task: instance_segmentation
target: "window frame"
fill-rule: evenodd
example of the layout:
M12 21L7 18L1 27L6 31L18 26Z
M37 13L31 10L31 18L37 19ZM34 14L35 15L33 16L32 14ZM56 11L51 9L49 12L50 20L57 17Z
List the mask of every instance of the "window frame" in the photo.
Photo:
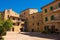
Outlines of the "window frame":
M46 12L44 13L47 13L47 9L43 10Z
M44 29L46 31L50 30L49 29L49 26L45 26Z
M16 23L13 23L14 27Z
M31 17L34 19L34 16Z
M39 22L37 24L39 27Z
M51 20L54 20L55 19L53 14L51 17Z
M60 9L60 3L59 1L58 6Z
M15 20L14 16L13 19L14 20Z
M53 10L53 6L50 6L50 10L52 11Z
M45 17L45 21L48 21L48 17Z

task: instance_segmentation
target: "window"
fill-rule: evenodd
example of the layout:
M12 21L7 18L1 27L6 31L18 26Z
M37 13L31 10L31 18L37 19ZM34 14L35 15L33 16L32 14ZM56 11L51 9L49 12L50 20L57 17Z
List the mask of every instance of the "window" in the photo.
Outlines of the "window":
M24 26L24 24L21 24L21 26Z
M51 20L54 20L54 15L52 15L51 18Z
M14 28L12 28L13 33L14 32Z
M50 10L53 10L53 7L51 5Z
M45 25L44 30L46 30L46 26Z
M15 25L15 23L12 24Z
M59 6L60 8L60 3L58 4Z
M25 21L25 19L21 19L21 21Z
M45 14L47 11L47 9L45 9Z
M34 23L33 24L34 26Z
M9 19L9 14L8 17Z
M37 24L39 27L39 22Z
M15 18L12 19L15 20Z
M49 26L45 26L44 29L46 31L50 30L49 29Z
M31 17L34 19L34 16Z
M20 18L17 19L20 20Z
M48 19L49 18L45 17L45 21L48 21Z
M17 25L18 27L20 23L18 21Z

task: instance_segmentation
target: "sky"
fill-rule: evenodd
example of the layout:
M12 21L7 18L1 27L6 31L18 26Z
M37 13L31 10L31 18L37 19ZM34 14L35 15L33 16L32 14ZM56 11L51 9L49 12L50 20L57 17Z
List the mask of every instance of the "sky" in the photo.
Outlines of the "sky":
M6 9L11 9L19 14L22 13L20 12L29 8L36 8L39 12L42 11L41 8L42 7L54 1L55 0L0 0L0 11L4 11Z

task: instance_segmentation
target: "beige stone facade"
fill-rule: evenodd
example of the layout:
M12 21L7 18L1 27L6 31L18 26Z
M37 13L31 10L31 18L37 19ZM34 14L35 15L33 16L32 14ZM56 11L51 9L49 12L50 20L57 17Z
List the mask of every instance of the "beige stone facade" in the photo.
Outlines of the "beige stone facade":
M43 27L43 23L42 19L43 21L42 16L42 12L38 13L37 9L34 9L30 10L32 9L28 9L23 11L22 12L20 15L21 19L25 21L24 29L25 27L26 29L25 30L30 32L35 31L33 32L38 32L43 30L42 27L43 29L42 25ZM33 10L33 11L32 12L32 10Z
M23 27L21 25L21 21L19 15L20 14L18 14L11 9L7 9L9 10L6 10L3 12L3 16L4 20L10 19L13 23L13 26L10 31L17 32L19 32L21 27Z
M21 15L20 13L21 18L25 20L26 22L27 20L27 24L26 24L28 32L29 31L38 31L36 32L41 31L50 31L48 30L53 31L59 31L60 33L60 17L59 19L60 15L60 0L56 0L51 3L43 7L42 8L42 12L38 13L37 11L36 13L34 9L34 13L35 12L34 14L32 10L32 13L29 14L29 9L27 10L22 11Z
M13 9L6 10L4 11L2 15L3 15L3 18L4 20L11 19L13 23L13 28L12 26L11 31L17 32L22 31L34 32L38 32L49 31L59 31L60 33L60 0L56 0L51 3L47 5L42 7L42 12L38 12L38 11L39 10L35 9L30 8L32 9L27 9L21 12L20 15L13 11L11 10ZM1 11L0 13L2 13ZM14 30L13 31L13 29L14 29Z
M55 0L55 1L51 3L46 6L42 7L43 15L43 19L44 25L43 29L45 30L49 30L49 29L53 31L57 31L57 29L60 33L60 17L59 19L60 15L60 0Z
M42 20L42 14L40 13L37 13L29 15L27 19L28 21L27 20L28 29L31 33L31 31L38 32L39 32L43 30L42 28L43 26L43 20L42 22L43 18Z

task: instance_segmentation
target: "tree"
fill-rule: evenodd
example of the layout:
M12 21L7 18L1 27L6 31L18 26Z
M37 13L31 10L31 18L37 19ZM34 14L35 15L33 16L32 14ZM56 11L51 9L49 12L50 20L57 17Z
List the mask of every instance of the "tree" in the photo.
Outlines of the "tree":
M3 26L7 32L7 29L10 29L12 26L12 22L9 18L8 20L4 21Z
M6 35L6 32L8 28L9 30L12 26L12 21L10 19L6 20L2 20L3 17L2 17L0 13L0 40L2 40L2 36Z

